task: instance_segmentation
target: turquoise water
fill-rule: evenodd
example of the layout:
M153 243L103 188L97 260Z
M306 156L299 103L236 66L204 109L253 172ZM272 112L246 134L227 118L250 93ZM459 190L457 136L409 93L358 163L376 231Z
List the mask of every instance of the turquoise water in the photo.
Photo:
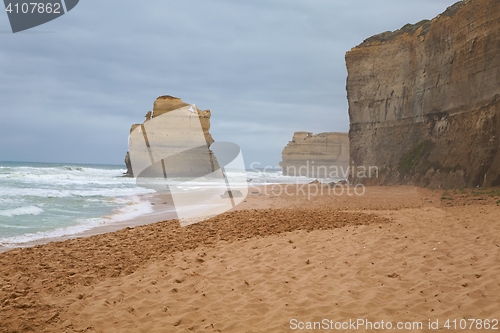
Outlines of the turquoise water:
M12 247L21 243L55 237L68 236L86 231L98 226L133 218L151 210L150 204L141 201L138 195L153 192L137 186L134 179L121 177L125 170L123 166L31 163L7 162L0 162L0 246Z

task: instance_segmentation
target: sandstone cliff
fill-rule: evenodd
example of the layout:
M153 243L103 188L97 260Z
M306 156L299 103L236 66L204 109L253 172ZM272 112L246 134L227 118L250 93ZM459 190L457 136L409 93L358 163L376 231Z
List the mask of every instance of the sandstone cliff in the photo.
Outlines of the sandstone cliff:
M403 183L437 187L500 186L500 0L470 0L457 3L432 20L405 26L396 32L388 32L369 38L346 54L346 63L348 72L347 87L350 121L350 156L356 166L377 166L380 170L379 179L357 179L358 182L385 184Z
M144 124L133 124L130 130L129 147L136 142L140 145L146 144L149 152L143 156L131 156L130 152L126 153L125 162L127 169L126 176L134 177L132 157L137 164L151 164L151 160L161 160L169 157L169 164L165 170L169 177L192 176L203 176L219 168L217 161L209 148L214 141L209 131L211 114L210 110L199 110L196 106L183 102L180 98L169 96L160 96L155 100L153 110L148 112ZM140 135L133 136L132 134L139 126L142 131ZM199 125L195 126L194 117L199 118ZM168 114L168 117L157 118ZM141 158L145 161L136 161ZM196 127L200 130L198 134Z
M282 162L280 162L284 175L299 176L306 176L312 178L346 178L341 175L348 173L349 157L349 142L347 133L323 133L315 135L309 132L295 132L293 138L282 151Z

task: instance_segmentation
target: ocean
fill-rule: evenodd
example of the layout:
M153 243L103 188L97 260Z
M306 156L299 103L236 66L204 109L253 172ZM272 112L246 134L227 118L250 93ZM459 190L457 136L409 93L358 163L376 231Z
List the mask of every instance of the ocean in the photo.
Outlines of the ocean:
M19 244L50 238L75 235L106 224L130 219L148 213L151 209L151 205L140 200L139 195L153 191L136 186L134 179L121 177L125 170L123 166L107 165L81 165L73 164L0 162L0 247L14 247Z
M116 165L105 165L50 163L0 162L0 248L5 249L17 247L27 243L42 242L46 239L70 238L98 227L122 223L151 213L153 208L147 199L154 190L138 187L134 178L121 177L125 170L124 166ZM257 170L247 170L247 176L252 186L277 183L307 183L312 179L282 176L280 170L272 170L265 172ZM211 187L210 179L197 185ZM182 180L179 179L178 188L183 189Z

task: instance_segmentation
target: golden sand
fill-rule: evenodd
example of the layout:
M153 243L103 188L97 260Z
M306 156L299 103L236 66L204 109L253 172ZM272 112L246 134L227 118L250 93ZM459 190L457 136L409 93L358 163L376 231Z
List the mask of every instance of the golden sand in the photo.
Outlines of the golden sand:
M84 238L13 250L0 254L0 332L317 332L329 330L297 329L316 323L334 325L362 319L373 324L422 323L421 332L460 331L443 327L447 320L476 319L500 320L500 198L487 192L430 190L411 187L369 187L363 196L326 194L308 197L299 192L291 196L266 188L259 196L251 195L239 209L182 229L176 221L167 221ZM361 327L336 330L344 332L363 332L371 330ZM439 320L439 330L428 329L429 320L433 323Z

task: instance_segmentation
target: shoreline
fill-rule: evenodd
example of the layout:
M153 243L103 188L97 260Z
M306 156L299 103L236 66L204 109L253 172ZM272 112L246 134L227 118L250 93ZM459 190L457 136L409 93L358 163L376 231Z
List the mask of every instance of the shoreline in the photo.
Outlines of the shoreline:
M31 241L17 243L13 246L0 245L0 253L6 252L18 248L26 248L38 245L42 245L54 242L61 242L66 240L83 238L118 231L125 228L133 228L139 226L156 223L168 220L173 220L177 219L175 208L172 204L172 199L170 195L165 193L150 193L146 194L137 194L136 197L140 198L141 202L151 204L153 211L119 221L105 222L101 225L90 227L90 229L72 234L62 236L46 237ZM255 193L263 193L264 196L274 196L272 188L281 186L296 187L307 185L308 184L278 183L275 184L254 186L248 185L249 192L247 198L255 197ZM112 214L101 217L104 221L108 220L112 220L114 216L122 214L119 209ZM230 211L245 209L246 204L241 204Z
M355 202L358 206L365 194L356 193L355 186L347 185L336 188L328 188L326 183L318 183L300 184L294 183L275 183L267 185L253 186L249 184L246 200L228 212L243 210L274 208L283 208L289 206L291 202L303 201L310 202L318 197L329 196L341 198L342 208L349 210L349 201ZM126 228L133 228L177 219L171 196L164 193L136 194L143 201L151 204L153 211L127 219L93 227L84 231L69 235L43 238L33 241L18 243L14 247L0 246L0 253L20 248L26 248L56 242L62 242L66 240L79 239L119 231ZM448 194L454 192L469 193L475 196L482 191L489 193L497 191L499 197L495 204L500 204L500 191L495 188L468 189L456 190L431 189L405 185L395 185L393 186L364 186L364 191L376 193L378 188L387 189L402 189L432 193L436 191L441 192L441 201L445 204L450 204ZM103 219L112 219L112 216L119 213L103 216ZM485 200L481 197L471 202ZM362 207L366 211L374 207ZM440 200L437 196L435 202ZM490 200L493 204L496 200ZM406 209L412 205L406 205Z
M166 219L159 218L160 214L168 219L175 219L176 217L173 206L169 205L164 206L165 196L157 193L152 194L140 194L135 196L139 197L143 202L151 203L153 207L153 211L119 221L112 221L114 216L120 215L122 213L118 210L113 213L102 217L102 221L111 220L109 223L103 222L102 225L94 226L87 230L67 235L41 238L36 240L25 242L15 243L15 246L10 246L0 245L0 253L19 248L26 248L38 245L42 245L54 242L61 242L66 240L83 238L106 233L117 231L127 227L132 227L155 223ZM127 207L126 205L121 208Z
M6 229L0 244L0 253L16 248L33 246L50 242L91 236L97 234L119 230L125 227L152 223L167 219L177 218L172 206L164 207L162 195L129 190L127 182L125 188L134 194L119 194L118 186L112 190L117 190L117 194L122 196L109 197L108 193L103 193L104 198L101 207L97 205L96 209L103 209L94 211L90 208L87 214L85 210L92 206L78 206L72 207L72 202L67 203L74 211L66 217L62 213L60 221L57 211L64 211L66 207L59 203L54 204L50 203L46 209L44 200L28 200L25 206L31 209L36 209L46 215L42 217L44 222L35 214L15 212L15 217L8 222L14 224L12 231ZM69 179L81 181L79 177L94 177L90 170L97 166L88 164L76 165L64 163L43 163L44 168L38 170L40 163L20 163L21 167L36 168L37 172L44 176L43 181L37 180L49 188L55 185L47 181L48 178L53 177L60 181L58 172L55 177L51 169L61 169L68 174ZM109 179L110 175L106 173L106 177L99 173L104 178L97 181L95 186L82 189L75 187L64 189L65 193L61 193L61 202L72 195L79 196L79 191L104 191L108 185L100 186L100 180L115 182L116 176L112 176L113 181ZM24 228L23 215L28 215L26 221L30 222L29 227ZM108 166L114 175L116 170L115 166ZM120 179L129 179L122 176L124 170L120 170ZM108 204L104 202L107 197L112 201ZM166 194L167 202L172 202L171 198ZM82 201L87 197L89 193L84 193ZM17 168L19 163L13 163L13 167ZM160 196L157 200L152 195ZM266 182L265 178L258 181ZM79 167L89 167L83 170ZM46 220L54 222L46 223ZM7 223L6 228L10 227Z

